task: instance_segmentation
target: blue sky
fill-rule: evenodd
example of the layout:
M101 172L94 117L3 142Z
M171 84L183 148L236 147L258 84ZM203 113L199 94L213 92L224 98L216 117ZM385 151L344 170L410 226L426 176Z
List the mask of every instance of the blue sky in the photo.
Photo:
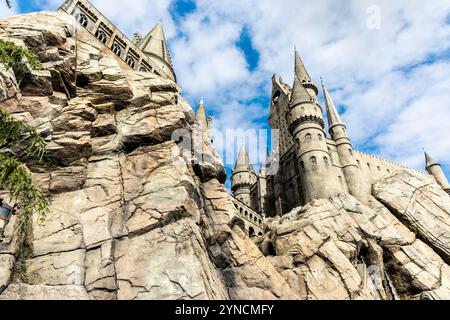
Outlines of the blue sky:
M125 1L91 0L102 12L129 36L136 31L143 33L162 20L171 50L177 75L186 98L195 109L200 96L204 96L208 111L214 116L216 128L223 130L230 128L250 129L267 127L271 78L274 73L280 74L287 83L293 82L293 47L297 47L314 81L319 84L319 77L323 76L342 114L356 148L422 170L424 165L422 148L427 149L444 167L446 174L450 176L450 63L450 3L446 1L381 1L349 0L344 3L330 0L307 1L289 0L272 1L268 0L219 1L193 0L131 0ZM62 2L58 0L16 0L14 11L25 12L56 9ZM14 12L1 9L0 14L4 16Z

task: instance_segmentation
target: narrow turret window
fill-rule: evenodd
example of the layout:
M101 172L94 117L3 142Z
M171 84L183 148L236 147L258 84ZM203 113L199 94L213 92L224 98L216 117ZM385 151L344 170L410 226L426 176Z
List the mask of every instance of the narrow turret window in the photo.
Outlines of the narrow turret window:
M305 168L304 162L302 161L301 160L300 165L301 169L304 170Z
M349 149L349 154L352 155L353 155L353 150L351 149Z
M321 141L323 140L323 136L320 134L318 134L318 140Z
M329 166L329 161L327 157L324 157L324 160L325 166Z
M305 135L306 142L307 141L311 141L312 139L311 133L310 135L309 133Z
M310 158L312 165L317 165L317 158L313 156L313 157Z

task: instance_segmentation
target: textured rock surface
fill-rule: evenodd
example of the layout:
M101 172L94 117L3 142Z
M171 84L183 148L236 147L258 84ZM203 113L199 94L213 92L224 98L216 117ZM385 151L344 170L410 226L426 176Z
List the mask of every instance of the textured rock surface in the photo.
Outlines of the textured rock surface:
M135 72L82 29L77 29L71 18L62 14L39 13L0 20L0 37L28 47L44 61L44 70L30 74L20 87L11 71L0 68L0 102L2 108L35 126L47 140L48 160L45 165L29 164L34 180L49 196L52 210L44 224L33 223L26 242L14 235L15 218L7 225L0 246L0 299L397 299L450 299L449 235L450 199L435 183L409 173L400 172L376 184L371 209L346 194L327 200L317 200L282 217L268 221L265 236L250 240L233 220L236 216L235 208L224 187L225 171L207 136L201 134L191 135L195 125L193 110L180 96L177 84L148 74ZM194 143L201 147L192 155L179 147L180 135L187 150Z

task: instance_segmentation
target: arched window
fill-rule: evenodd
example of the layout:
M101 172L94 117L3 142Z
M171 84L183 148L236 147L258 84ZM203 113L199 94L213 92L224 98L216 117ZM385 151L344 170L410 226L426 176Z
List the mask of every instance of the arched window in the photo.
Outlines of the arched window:
M250 220L254 219L253 218L253 214L250 214Z
M236 204L235 203L235 208L238 209L238 205Z
M87 17L84 13L80 13L78 16L77 21L78 19L79 24L86 28L88 25L89 21Z
M367 163L368 168L370 169L371 167L370 163Z
M127 55L126 62L131 68L134 68L135 64L135 60L132 56L128 56Z
M100 30L97 30L96 34L95 35L103 44L107 44L106 43L108 39L108 38L104 31Z
M318 134L318 140L321 141L323 140L323 136L320 134Z
M250 227L249 230L249 236L251 237L255 235L255 231L253 227Z
M245 211L245 217L248 217L248 213L249 212Z
M281 95L281 93L282 92L278 91L274 94L273 98L273 102L274 104L278 103L279 99Z
M317 165L317 158L314 156L310 158L312 165Z
M112 48L111 48L114 53L119 56L121 56L122 52L122 48L116 43L115 42L112 46Z
M240 213L242 216L243 212L243 209L241 207L240 209Z
M304 162L302 161L301 160L300 165L301 169L304 170L305 168Z
M310 135L309 133L305 135L306 142L307 141L311 141L312 139L311 133Z
M296 147L299 148L300 148L300 139L297 139L296 142Z
M348 150L350 155L353 155L353 151L354 150L350 149Z
M329 166L329 161L327 157L324 157L324 160L325 166Z

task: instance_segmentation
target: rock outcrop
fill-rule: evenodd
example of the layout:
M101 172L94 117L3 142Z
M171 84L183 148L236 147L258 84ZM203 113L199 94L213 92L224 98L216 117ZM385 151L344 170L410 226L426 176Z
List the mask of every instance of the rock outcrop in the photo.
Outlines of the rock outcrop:
M9 221L0 244L0 299L341 299L450 299L449 235L450 213L450 197L432 180L426 181L410 172L400 172L374 185L374 204L368 208L349 195L341 195L331 199L317 200L282 217L268 221L265 236L251 240L238 225L230 223L237 214L224 186L225 170L208 137L202 134L193 134L196 125L193 110L183 99L177 84L151 74L134 71L82 28L77 28L72 18L62 13L38 13L0 20L0 37L27 47L38 55L43 63L43 70L31 71L19 86L12 71L0 68L0 107L37 128L47 141L47 157L44 164L28 163L34 181L49 195L51 210L43 225L34 221L25 237L18 238L14 232L15 216ZM190 151L193 139L197 139L200 150Z

